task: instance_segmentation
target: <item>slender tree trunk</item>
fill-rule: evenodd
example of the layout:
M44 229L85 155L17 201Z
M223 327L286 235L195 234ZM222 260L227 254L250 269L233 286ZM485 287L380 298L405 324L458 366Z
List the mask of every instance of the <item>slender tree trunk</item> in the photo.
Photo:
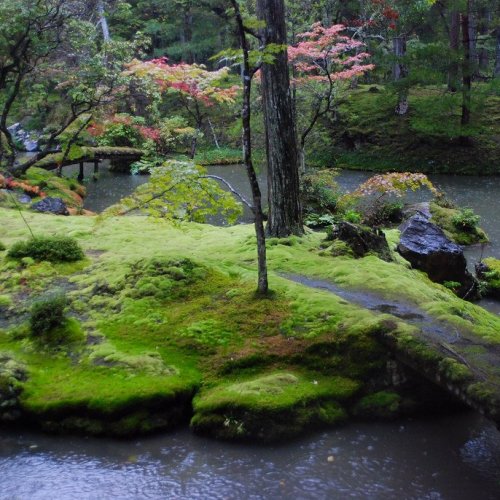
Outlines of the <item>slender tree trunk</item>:
M300 199L298 154L296 134L290 88L288 61L286 47L286 32L284 0L257 0L257 17L266 24L261 33L263 45L273 44L282 45L284 49L275 54L273 63L263 63L261 73L261 84L264 112L268 174L269 210L267 234L274 237L284 237L294 234L303 235L302 213Z
M192 64L195 62L195 59L191 44L192 40L193 32L192 25L193 27L193 16L191 12L191 5L190 3L186 5L183 16L183 24L182 39L183 43L187 45L186 60L187 63Z
M488 37L488 35L492 18L491 10L488 8L482 8L481 11L481 16L480 20L478 24L478 40L480 39L482 43L480 44L482 45L478 50L478 64L479 72L480 76L486 76L489 66L489 55L488 51L484 45L485 41Z
M451 59L448 74L448 90L452 92L456 92L458 88L458 73L459 71L458 60L460 29L460 12L453 10L451 14L449 36L450 57Z
M407 77L408 73L407 67L405 65L402 60L406 53L406 37L403 36L393 37L393 53L396 59L393 68L393 78L395 82L403 79ZM401 116L406 114L409 108L408 97L408 90L405 86L398 91L398 102L395 109L395 113Z
M98 0L97 4L97 8L99 20L99 23L101 26L104 41L107 42L111 41L109 26L105 15L105 11L104 0Z
M477 39L478 35L476 13L475 8L475 4L474 0L468 0L467 3L468 28L469 48L469 61L471 76L472 77L477 74L478 64Z
M471 95L472 71L469 33L470 35L469 24L469 18L468 14L470 6L470 2L467 2L467 12L461 15L462 35L462 41L464 54L463 58L462 73L463 82L462 97L462 106L461 125L464 126L468 125L470 121Z
M495 57L494 78L500 78L500 26L497 26L496 31L496 44Z
M243 53L242 75L243 89L242 119L243 133L243 144L244 162L252 193L252 198L254 221L257 243L258 265L258 293L263 295L268 293L268 278L266 244L266 238L264 226L264 217L262 209L262 197L256 173L253 165L252 156L251 117L251 88L253 73L250 68L249 61L249 54L248 45L243 22L239 7L238 0L230 0L234 9L238 28L238 32L240 43Z

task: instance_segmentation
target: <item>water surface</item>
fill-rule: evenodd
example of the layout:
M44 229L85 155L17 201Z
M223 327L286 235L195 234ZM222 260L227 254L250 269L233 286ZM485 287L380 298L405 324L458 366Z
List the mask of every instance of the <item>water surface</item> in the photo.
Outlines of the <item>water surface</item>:
M421 420L404 420L393 423L357 424L303 438L286 445L266 447L223 443L196 437L187 430L131 441L66 437L50 437L34 433L0 432L0 457L1 499L282 499L447 499L500 499L500 434L489 424L473 413L466 414Z

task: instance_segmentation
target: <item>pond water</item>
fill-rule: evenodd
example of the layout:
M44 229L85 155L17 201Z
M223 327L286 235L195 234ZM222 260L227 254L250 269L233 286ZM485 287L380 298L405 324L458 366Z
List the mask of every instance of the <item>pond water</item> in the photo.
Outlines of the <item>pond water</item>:
M291 499L476 499L500 499L500 433L474 413L466 414L419 420L403 420L393 423L358 424L306 437L285 445L264 447L223 443L196 437L186 429L169 434L128 441L66 437L50 437L39 434L0 431L0 499Z
M37 433L0 430L0 499L225 499L342 499L349 498L372 499L500 499L500 432L476 413L470 413L421 419L400 420L390 423L357 423L331 431L319 433L279 446L260 447L248 445L223 443L196 437L186 430L128 441L49 436ZM491 236L491 244L484 249L484 255L500 256L500 225L495 208L500 198L500 185L495 178L437 176L431 179L459 204L472 207L482 218L481 224ZM102 167L98 182L90 181L86 207L97 212L128 194L148 178L111 173ZM211 167L210 172L221 176L249 197L244 170L241 166ZM360 172L342 172L338 180L343 189L353 189L371 174ZM479 248L468 252L475 259L483 251Z

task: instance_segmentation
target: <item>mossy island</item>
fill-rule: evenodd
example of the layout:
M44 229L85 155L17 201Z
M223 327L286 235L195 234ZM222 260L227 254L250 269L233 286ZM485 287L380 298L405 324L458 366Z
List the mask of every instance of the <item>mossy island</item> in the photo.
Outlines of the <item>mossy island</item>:
M66 262L41 256L34 258L18 253L29 234L16 210L0 209L6 236L2 238L0 308L2 315L0 326L0 417L3 423L36 426L48 431L123 436L170 429L188 422L196 433L226 439L274 441L357 419L383 419L460 405L452 397L426 379L436 378L454 385L462 400L493 413L498 406L493 388L498 374L492 369L480 384L473 373L488 366L485 353L500 344L500 319L469 302L461 300L445 287L431 282L423 273L410 269L401 256L389 263L372 254L356 259L351 254L325 251L325 233L309 233L305 237L268 240L268 249L272 294L265 298L255 296L255 243L251 225L219 227L190 223L170 226L139 215L122 218L62 217L24 212L30 226L43 228L44 235L66 235L85 251ZM377 306L401 302L449 332L475 340L467 346L443 344L449 351L424 338L418 326ZM362 307L329 290L298 283L298 276L333 283L340 289L378 297L372 308ZM58 318L51 313L48 323L40 303L55 301L64 296ZM391 253L396 247L398 231L387 232ZM478 366L459 360L474 359ZM406 356L412 363L400 362Z

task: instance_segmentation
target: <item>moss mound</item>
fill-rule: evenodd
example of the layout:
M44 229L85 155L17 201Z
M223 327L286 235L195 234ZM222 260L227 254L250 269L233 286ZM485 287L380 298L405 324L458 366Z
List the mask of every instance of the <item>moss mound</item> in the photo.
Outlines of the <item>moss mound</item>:
M61 262L74 262L84 258L84 252L76 240L66 236L40 236L24 241L20 241L14 244L9 250L7 255L12 258L17 259L22 259L28 257L38 261Z
M488 242L488 238L485 232L474 224L470 227L456 224L456 219L460 214L459 210L452 208L448 208L442 207L433 202L430 206L432 217L431 221L442 228L448 238L461 245L470 245L478 243L484 243Z
M297 434L312 426L337 424L347 419L347 413L339 403L353 397L359 387L358 382L338 377L313 379L309 376L290 372L278 372L258 376L249 380L221 385L207 391L202 391L194 400L194 415L191 421L191 427L199 433L225 439L255 439L266 441L280 440Z

